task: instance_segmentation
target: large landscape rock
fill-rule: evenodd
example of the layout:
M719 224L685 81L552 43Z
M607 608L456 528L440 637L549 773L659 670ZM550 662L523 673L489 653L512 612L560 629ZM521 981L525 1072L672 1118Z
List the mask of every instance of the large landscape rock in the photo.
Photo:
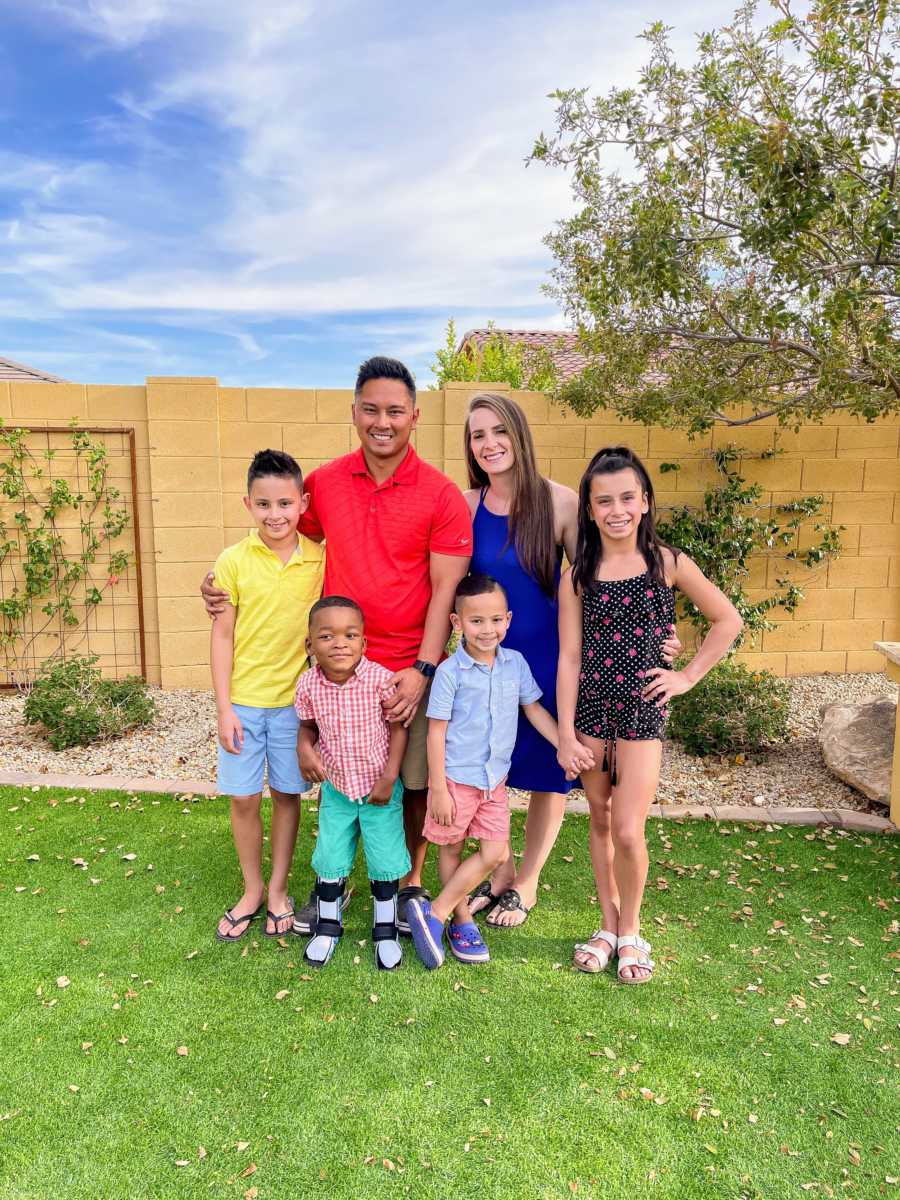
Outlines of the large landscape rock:
M856 705L833 704L822 710L823 719L818 738L826 764L833 774L875 802L889 806L897 703L896 697L889 696Z

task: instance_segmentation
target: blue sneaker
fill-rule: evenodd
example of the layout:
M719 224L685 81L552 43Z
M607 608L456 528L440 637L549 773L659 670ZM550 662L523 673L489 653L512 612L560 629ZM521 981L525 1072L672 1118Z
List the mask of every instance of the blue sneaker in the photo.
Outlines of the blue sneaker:
M448 929L448 940L451 953L460 961L466 963L485 963L490 961L490 956L488 948L475 924L471 922L457 924L450 922Z
M415 950L427 969L435 969L443 965L445 955L443 947L444 924L431 915L431 904L429 900L417 897L408 899L407 914Z

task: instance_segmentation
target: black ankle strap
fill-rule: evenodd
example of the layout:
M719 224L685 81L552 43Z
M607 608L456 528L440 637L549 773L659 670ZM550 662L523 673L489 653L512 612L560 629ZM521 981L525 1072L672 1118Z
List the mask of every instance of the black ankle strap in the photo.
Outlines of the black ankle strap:
M319 916L315 922L314 933L317 936L326 936L334 938L340 938L343 933L343 927L340 921L330 918Z

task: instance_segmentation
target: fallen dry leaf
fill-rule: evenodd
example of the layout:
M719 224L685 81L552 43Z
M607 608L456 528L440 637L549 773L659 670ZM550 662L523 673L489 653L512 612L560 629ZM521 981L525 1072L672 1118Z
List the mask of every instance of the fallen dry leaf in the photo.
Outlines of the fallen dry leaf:
M831 1036L830 1041L835 1044L841 1046L847 1046L851 1040L851 1035L847 1033L836 1033Z
M287 997L290 994L289 989L282 989L276 993L274 997L276 1001L280 1001Z
M238 1153L242 1152L248 1148L250 1144L249 1141L238 1141L235 1148Z
M62 975L56 978L56 984L60 989L64 989L70 985L71 981L66 975Z
M251 1163L240 1172L240 1178L246 1178L251 1176L256 1173L258 1169L256 1163Z
M174 1161L177 1167L185 1167L190 1165L189 1160L185 1159L179 1159Z
M176 1052L180 1056L186 1056L189 1054L189 1050L187 1046L178 1046Z

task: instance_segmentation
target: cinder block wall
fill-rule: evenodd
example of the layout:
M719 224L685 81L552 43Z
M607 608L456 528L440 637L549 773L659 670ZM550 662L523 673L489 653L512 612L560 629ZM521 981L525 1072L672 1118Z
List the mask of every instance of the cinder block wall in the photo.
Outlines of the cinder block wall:
M83 424L132 426L136 429L138 498L143 566L145 636L149 678L167 687L208 687L208 622L198 595L199 581L221 548L243 536L248 526L242 502L247 461L258 448L288 449L306 471L355 447L350 390L224 388L213 378L149 377L144 387L0 383L0 415L7 423L64 427L75 417ZM797 614L773 613L776 626L744 659L780 674L881 670L884 662L871 646L876 639L900 640L900 419L867 425L841 414L795 432L778 430L774 422L736 428L718 427L694 442L677 432L617 421L606 412L586 421L558 407L541 393L511 392L529 417L542 473L575 488L589 457L602 445L625 442L647 461L661 505L696 503L715 474L703 451L732 442L754 453L776 445L784 452L772 460L745 460L744 475L762 485L766 504L822 492L825 517L845 526L843 556L817 571L791 568L808 593ZM420 395L421 418L413 440L420 454L466 487L461 428L470 398L480 390L509 391L504 385L458 384ZM751 583L760 593L774 580L775 563L756 562ZM661 473L661 463L680 461L678 472Z

